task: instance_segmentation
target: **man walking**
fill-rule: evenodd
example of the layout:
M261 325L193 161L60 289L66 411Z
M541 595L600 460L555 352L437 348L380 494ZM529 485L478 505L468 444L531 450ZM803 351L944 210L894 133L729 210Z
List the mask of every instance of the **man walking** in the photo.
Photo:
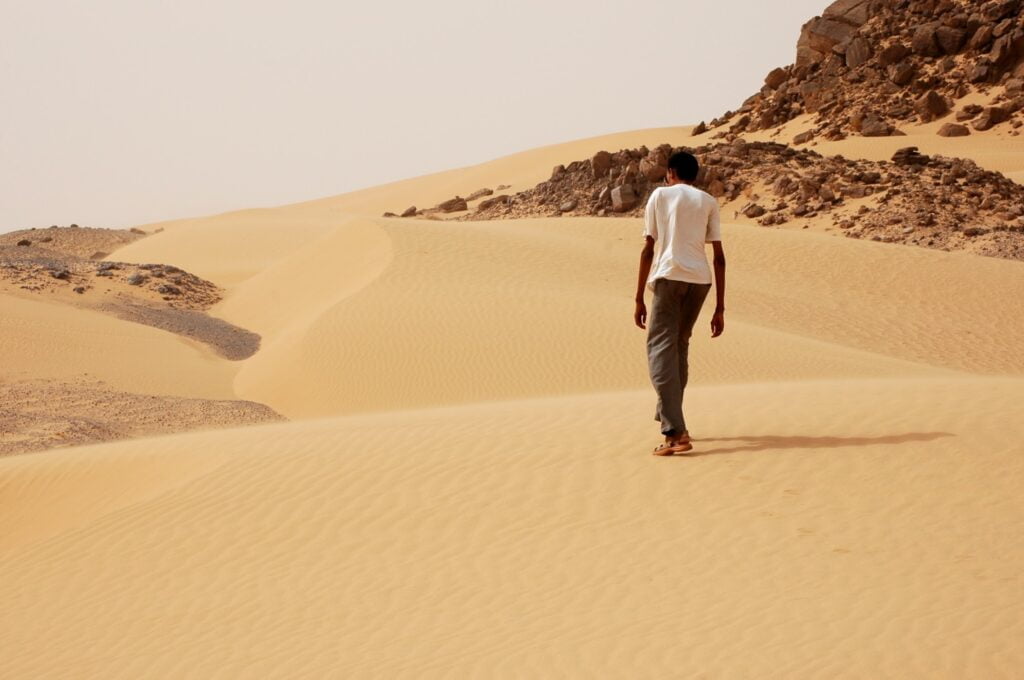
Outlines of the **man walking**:
M669 157L666 186L655 189L648 200L645 213L644 246L641 254L634 321L641 330L647 328L648 314L644 299L645 285L654 292L648 333L647 348L651 380L658 396L656 419L660 422L665 441L654 450L655 455L668 456L688 451L693 448L683 415L683 396L688 378L688 351L691 332L713 282L705 251L705 243L712 243L717 300L711 323L712 337L719 337L724 330L725 292L725 258L721 240L719 206L715 198L693 186L699 171L698 160L690 153L678 152Z

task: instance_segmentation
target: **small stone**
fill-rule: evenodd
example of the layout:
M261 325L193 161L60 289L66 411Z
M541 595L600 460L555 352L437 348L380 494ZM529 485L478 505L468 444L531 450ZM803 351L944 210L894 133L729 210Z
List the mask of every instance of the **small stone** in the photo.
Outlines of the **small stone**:
M598 179L606 176L612 165L612 158L610 153L606 151L598 151L591 159L591 166L594 178Z
M885 122L877 118L868 118L863 121L861 127L861 135L865 137L882 137L891 136L893 132L892 126Z
M858 37L851 41L846 50L845 57L846 64L848 68L854 69L868 62L874 55L874 49L868 41L863 38Z
M562 203L559 207L559 212L563 213L572 211L576 209L578 202L575 198Z
M635 207L638 201L634 188L631 184L624 184L617 187L611 191L611 195L612 207L615 212L625 212Z
M140 273L136 273L127 278L127 282L129 285L138 286L143 284L149 278L145 275Z
M891 65L888 69L887 73L890 80L896 85L901 87L909 84L916 74L916 69L913 63L905 61Z
M400 216L404 218L414 217L417 213L417 210L416 206L411 206L405 210Z
M476 210L485 210L498 205L508 205L510 197L507 195L501 194L484 200L479 203Z
M926 123L943 116L949 111L949 104L939 93L934 90L930 90L915 101L914 107L922 122Z
M768 211L760 205L755 203L751 203L744 207L741 212L745 217L752 218L757 218L763 216Z
M972 66L967 73L967 78L970 83L980 83L988 80L991 70L990 66L986 63L980 62Z
M970 227L963 230L963 235L970 237L974 237L986 234L988 231L987 229L980 227Z
M74 293L80 294L84 294L86 291L86 287L82 286L78 286L73 289Z
M562 178L566 175L566 169L563 164L559 164L554 167L551 174L550 179L554 180ZM472 201L472 198L468 199Z
M998 106L990 106L983 109L982 113L971 123L975 130L982 131L987 130L996 125L1005 121L1009 118L1010 114L1005 108Z
M667 173L667 159L652 155L644 158L640 163L639 169L641 174L650 182L657 182L663 180ZM660 161L665 160L664 164Z
M69 280L71 273L66 269L55 269L50 272L51 276L55 279L64 280Z
M468 210L468 207L466 199L465 199L458 196L443 202L437 205L437 210L446 213Z
M968 127L964 125L955 123L947 123L938 130L937 135L944 137L961 137L970 135L970 131Z
M914 33L912 38L911 47L914 52L919 55L929 57L936 57L941 55L941 50L937 41L937 26L934 24L925 24L917 28Z
M814 132L810 130L802 132L796 135L793 140L793 144L798 145L805 144L809 142L814 139Z
M878 61L881 66L886 67L903 61L912 51L902 43L895 43L882 50L879 54Z
M946 26L941 26L935 30L936 41L943 52L948 55L952 55L958 53L967 39L967 31L961 28Z
M32 242L28 239L20 239L16 244L17 246L24 247L31 246Z
M493 195L494 191L488 188L482 188L475 191L466 197L466 201L473 201L483 197ZM563 168L564 172L564 166L558 166Z
M772 90L778 89L788 79L788 75L785 69L780 67L772 70L766 77L764 83Z

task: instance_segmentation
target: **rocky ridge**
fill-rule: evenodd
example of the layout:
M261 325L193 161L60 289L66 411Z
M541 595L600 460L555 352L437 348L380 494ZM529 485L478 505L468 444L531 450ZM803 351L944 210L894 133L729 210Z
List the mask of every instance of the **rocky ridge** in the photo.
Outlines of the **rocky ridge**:
M890 161L880 162L822 155L812 150L768 142L746 142L739 138L730 143L719 143L684 149L697 155L702 167L697 185L721 201L726 218L742 216L767 227L799 223L822 218L849 237L911 244L947 250L962 249L993 256L1024 260L1024 187L997 173L985 170L971 160L922 155L913 147L899 150ZM642 148L597 153L591 158L555 167L549 180L515 194L498 194L479 202L474 212L455 218L462 220L510 219L543 216L642 216L647 196L664 181L669 154L682 149L665 144L654 149Z
M1024 122L1024 0L838 0L802 27L795 64L770 71L761 90L745 101L738 111L728 113L694 130L696 135L712 129L719 138L774 128L806 113L815 115L813 128L802 133L793 142L801 144L817 137L836 141L849 135L886 136L901 134L899 125L934 121L955 112L957 122L940 134L960 136L1006 124L1015 135ZM957 101L977 91L987 96L987 106L975 103L958 106Z
M113 292L162 300L169 307L178 309L206 310L221 299L221 293L216 285L172 265L146 263L140 264L106 260L109 251L147 235L142 230L116 230L73 226L26 230L0 235L0 281L29 292L59 289L66 289L82 295Z
M106 253L96 250L97 244L123 244L145 234L139 231L126 238L124 230L87 229L72 227L18 232L0 240L0 292L34 296L45 295L51 299L109 314L130 322L152 326L207 345L221 356L230 360L241 360L253 355L260 347L260 336L207 313L210 308L222 299L222 290L213 283L172 265L152 263L140 264L95 258L105 257ZM94 252L94 258L79 256L80 252Z

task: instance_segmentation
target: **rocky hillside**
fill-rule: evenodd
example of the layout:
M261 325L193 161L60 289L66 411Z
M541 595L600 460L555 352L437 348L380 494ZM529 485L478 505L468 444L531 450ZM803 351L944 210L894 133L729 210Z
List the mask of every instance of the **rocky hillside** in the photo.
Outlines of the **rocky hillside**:
M913 147L901 150L888 162L849 159L773 143L737 141L713 144L692 149L703 165L698 185L721 200L725 217L742 216L767 226L823 220L850 237L911 244L940 249L962 249L993 256L1024 260L1024 188L998 173L985 170L969 160L922 155ZM512 195L502 194L488 197L459 219L479 220L563 215L605 215L641 216L648 196L664 179L668 155L677 149L664 145L652 150L644 148L598 153L590 159L555 167L550 179L533 188Z
M715 136L721 137L777 127L803 114L815 114L815 127L796 140L799 144L817 136L835 141L848 135L885 136L900 134L900 124L928 122L956 113L939 134L962 135L1000 125L1011 126L1015 135L1024 120L1024 0L839 0L802 27L795 64L770 71L760 92L749 98L742 107L698 128L698 133L720 127ZM976 92L984 96L984 104L960 102Z

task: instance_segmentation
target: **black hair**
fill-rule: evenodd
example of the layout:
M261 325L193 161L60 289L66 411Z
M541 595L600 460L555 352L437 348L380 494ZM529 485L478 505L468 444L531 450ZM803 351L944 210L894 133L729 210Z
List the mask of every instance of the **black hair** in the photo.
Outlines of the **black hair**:
M668 161L668 168L674 171L676 177L680 180L688 182L695 182L699 173L699 163L695 156L682 150L671 155Z

